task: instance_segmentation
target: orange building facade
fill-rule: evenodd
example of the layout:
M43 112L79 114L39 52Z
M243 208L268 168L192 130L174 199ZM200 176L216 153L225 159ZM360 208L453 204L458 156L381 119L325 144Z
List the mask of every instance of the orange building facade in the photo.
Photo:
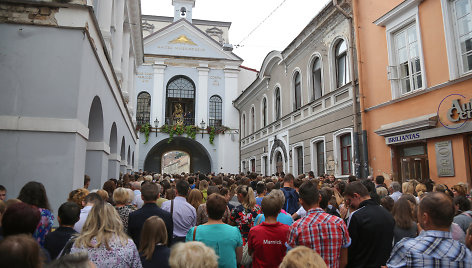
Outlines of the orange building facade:
M443 183L451 186L462 181L472 186L471 175L472 153L472 0L390 0L386 1L372 0L352 0L354 17L359 74L359 92L362 126L367 135L370 175L380 175L402 182L411 179L422 181L429 178L438 183Z

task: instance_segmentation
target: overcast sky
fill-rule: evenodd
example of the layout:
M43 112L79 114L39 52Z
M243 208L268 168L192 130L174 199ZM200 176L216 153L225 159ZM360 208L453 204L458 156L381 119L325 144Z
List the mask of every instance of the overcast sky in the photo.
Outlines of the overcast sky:
M273 50L283 50L303 29L330 0L284 0L250 0L197 0L193 12L193 18L196 19L220 21L232 22L229 34L229 42L234 45L238 44L279 5L284 2L263 24L244 41L241 43L242 47L236 48L232 51L245 60L242 65L259 70L266 55ZM156 15L173 17L173 11L172 0L141 0L142 14L147 15Z

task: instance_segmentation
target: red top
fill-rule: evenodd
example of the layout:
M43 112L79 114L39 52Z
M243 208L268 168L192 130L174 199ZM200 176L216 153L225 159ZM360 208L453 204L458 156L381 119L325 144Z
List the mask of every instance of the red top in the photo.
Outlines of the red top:
M278 222L269 224L263 221L263 223L252 228L251 229L248 236L248 248L254 251L252 258L252 267L255 268L261 267L278 268L286 253L286 244L289 226Z

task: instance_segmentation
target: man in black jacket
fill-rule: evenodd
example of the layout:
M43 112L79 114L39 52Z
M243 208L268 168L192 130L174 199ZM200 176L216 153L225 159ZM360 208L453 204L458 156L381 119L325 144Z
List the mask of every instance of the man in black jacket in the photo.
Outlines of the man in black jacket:
M51 259L55 259L59 254L73 234L77 233L73 228L74 224L78 221L81 209L76 203L72 202L67 202L62 204L59 208L58 213L58 221L61 226L54 231L46 235L45 239L44 248L49 252Z
M348 220L348 229L352 242L348 250L348 263L347 267L357 267L362 268L379 267L385 265L390 255L392 249L392 245L394 224L394 220L390 213L385 209L372 200L366 187L358 180L347 185L344 193L345 205L349 207L353 212Z
M171 245L173 236L173 221L170 213L165 211L157 206L156 201L159 196L159 185L152 183L144 183L141 188L141 197L144 201L144 205L139 209L129 214L128 227L128 233L135 243L139 249L139 245L141 230L146 219L152 216L157 216L163 219L165 223L168 235L167 244L169 246Z

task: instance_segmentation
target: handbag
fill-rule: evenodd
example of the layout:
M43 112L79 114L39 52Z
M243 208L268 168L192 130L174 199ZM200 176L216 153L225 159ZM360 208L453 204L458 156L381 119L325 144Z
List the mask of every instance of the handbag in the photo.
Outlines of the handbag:
M245 266L246 267L250 266L250 265L252 262L252 258L248 251L248 243L246 243L243 247L243 252L241 261L241 265Z

